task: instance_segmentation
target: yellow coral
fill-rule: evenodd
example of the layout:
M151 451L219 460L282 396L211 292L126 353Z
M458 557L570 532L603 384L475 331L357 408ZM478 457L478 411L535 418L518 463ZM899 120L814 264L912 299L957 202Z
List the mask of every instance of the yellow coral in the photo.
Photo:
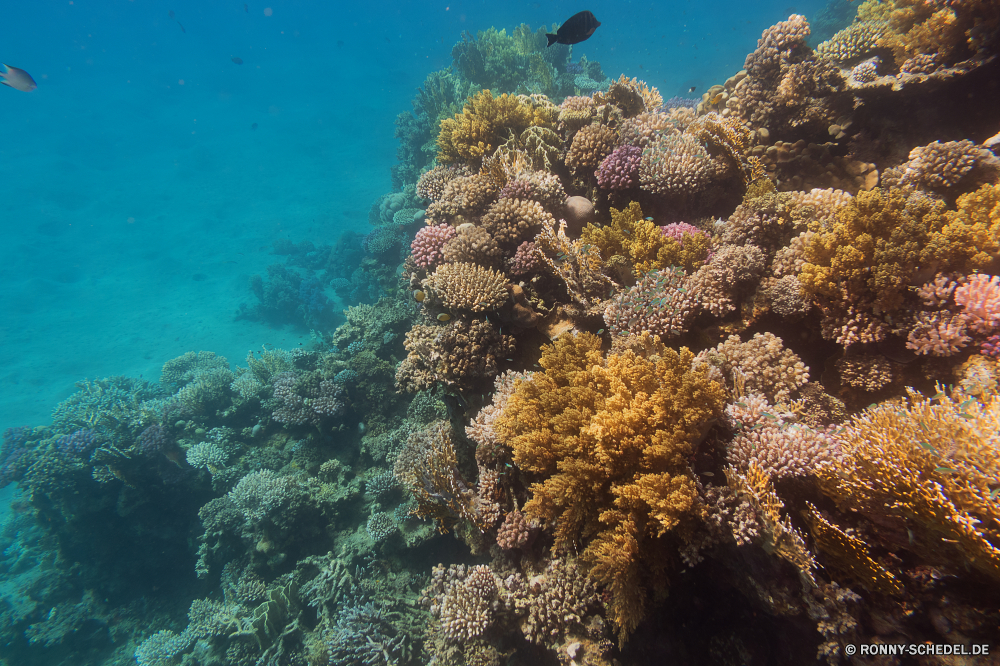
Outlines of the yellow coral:
M835 222L817 233L805 248L805 263L799 278L807 292L824 295L838 300L845 295L875 304L881 311L892 311L901 305L911 277L919 266L921 247L927 242L928 230L934 218L940 218L946 206L925 197L909 197L901 190L876 188L862 193L837 210Z
M617 254L631 261L637 271L646 272L680 265L690 272L700 267L707 257L710 249L710 238L705 234L689 234L685 236L683 244L663 234L659 226L643 217L641 206L636 202L632 202L624 210L610 209L612 223L601 228L591 224L582 231L581 239L586 243L596 246L605 260L609 260Z
M467 99L462 112L449 119L442 120L438 139L439 161L447 162L478 160L488 155L508 137L510 132L520 133L531 125L551 126L552 111L540 106L536 109L532 104L514 95L502 94L495 98L488 88Z
M657 538L670 531L682 531L702 514L689 458L709 423L719 412L725 399L724 388L709 379L707 367L692 368L693 354L688 349L670 350L646 333L637 348L647 350L642 355L630 350L602 358L600 338L589 334L564 335L543 349L540 365L544 370L517 385L494 429L502 441L513 449L515 463L535 480L531 487L532 497L523 509L529 517L554 528L554 550L570 550L584 545L582 557L594 579L612 591L611 614L623 641L645 614L646 588L661 590L666 583L654 556L663 545Z
M855 416L838 437L844 456L836 465L818 471L821 488L845 509L859 510L882 525L908 531L911 548L933 562L967 564L1000 582L1000 440L1000 400L995 390L960 402L941 391L930 401L913 391L903 405L884 403Z

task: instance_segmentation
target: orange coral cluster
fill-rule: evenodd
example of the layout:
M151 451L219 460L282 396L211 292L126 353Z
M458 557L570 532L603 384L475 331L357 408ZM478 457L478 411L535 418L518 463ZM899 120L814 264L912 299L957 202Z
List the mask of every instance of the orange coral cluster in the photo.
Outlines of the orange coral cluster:
M688 460L712 419L718 415L724 400L724 388L708 378L707 368L692 368L693 355L689 350L674 351L644 335L645 354L629 351L602 357L599 338L590 334L564 335L542 350L541 372L518 384L495 428L500 439L512 448L516 465L536 480L531 486L532 498L524 507L525 515L553 529L556 550L572 550L581 546L592 577L612 591L612 614L623 640L645 615L647 588L662 589L666 583L661 566L654 559L664 544L658 538L675 531L683 534L702 513Z

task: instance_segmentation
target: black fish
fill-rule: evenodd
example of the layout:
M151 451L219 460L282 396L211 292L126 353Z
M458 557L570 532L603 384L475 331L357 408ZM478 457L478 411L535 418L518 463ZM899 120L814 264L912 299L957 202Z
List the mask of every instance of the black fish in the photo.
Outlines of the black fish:
M182 32L183 33L187 34L186 33L186 30L182 24L181 25L179 21L177 22Z
M688 91L688 93L693 93L696 89L697 86L691 86Z
M236 56L231 56L231 60L234 64L241 65L243 64L243 61L240 57Z
M583 11L574 15L561 25L555 34L546 34L548 41L547 47L557 43L569 45L579 43L588 39L601 24L590 11Z
M243 5L245 13L248 13L248 6L245 2L244 5Z
M258 128L258 124L256 122L251 125L251 129L252 131L257 129Z

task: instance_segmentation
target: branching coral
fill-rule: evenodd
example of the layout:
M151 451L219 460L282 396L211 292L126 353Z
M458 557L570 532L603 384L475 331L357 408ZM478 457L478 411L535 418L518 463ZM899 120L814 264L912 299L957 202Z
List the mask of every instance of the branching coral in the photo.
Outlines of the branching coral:
M680 240L673 233L666 233L651 220L644 218L641 206L636 202L631 202L628 207L621 210L610 208L611 223L603 227L589 225L583 229L581 238L585 243L595 246L606 261L617 255L627 259L637 272L645 272L677 266L690 270L697 269L708 256L710 239L706 234L681 232Z
M683 270L673 268L649 273L628 291L619 293L605 310L604 318L612 333L620 334L649 332L665 340L680 335L686 331L691 319L696 312L697 304L693 295L685 287L685 276Z
M452 118L442 120L438 141L439 159L444 163L480 160L489 155L506 140L510 131L519 134L532 125L550 127L551 123L546 115L541 113L517 96L504 93L495 98L490 90L484 90L466 100L463 111Z
M818 472L823 490L844 508L858 510L888 529L903 533L901 541L930 562L948 562L968 565L996 580L1000 580L1000 499L997 492L1000 469L996 452L1000 442L1000 399L994 391L961 401L940 391L931 401L912 391L902 406L887 403L875 406L854 417L837 437L844 456L839 463Z
M692 368L693 355L686 349L677 352L645 338L650 353L645 356L629 351L602 358L599 338L586 334L560 336L553 346L544 347L540 362L543 371L518 384L495 428L499 438L513 448L515 464L536 480L531 486L532 498L523 509L528 517L554 529L556 550L570 549L583 541L583 557L593 578L612 592L611 613L623 640L646 614L646 587L663 588L662 569L649 561L661 545L656 538L689 525L701 512L689 459L710 420L718 414L724 399L723 387L708 379L708 368Z
M741 342L739 336L731 336L713 350L702 351L699 357L721 369L729 381L747 391L760 392L776 403L785 401L809 380L809 370L794 352L784 347L781 339L769 332L762 334L758 333L745 343Z
M546 224L554 222L554 218L539 202L527 199L509 198L501 198L492 204L482 220L482 225L500 246L506 248L513 248L525 240L530 240L535 233Z
M900 166L903 171L903 181L918 187L949 193L966 189L973 189L987 182L995 181L1000 174L1000 160L989 150L979 146L968 140L943 142L936 141L926 145L913 148L909 155L909 161Z
M406 334L405 345L408 355L400 364L396 373L396 386L410 392L416 392L440 384L458 389L477 389L487 380L491 381L497 371L498 360L511 356L514 349L514 337L499 333L488 320L477 319L469 321L463 318L450 321L446 326L416 325Z
M459 519L467 520L484 530L491 527L483 517L482 502L475 492L463 478L459 470L450 424L444 421L436 421L422 430L412 433L395 461L394 473L398 482L412 494L418 505L414 513L424 519L434 519L440 531L445 532Z
M534 240L540 257L552 272L563 281L571 298L578 303L587 307L606 298L611 290L612 281L602 273L603 263L596 247L582 240L571 240L566 233L566 220L561 220L557 231L553 223L545 224Z
M591 174L612 151L617 143L617 135L611 128L598 124L593 124L584 127L576 133L565 158L566 165L577 175Z
M506 288L507 280L502 273L471 263L453 263L440 265L434 272L423 281L422 286L431 293L430 297L435 301L440 301L445 307L478 312L484 312L501 307L510 298Z

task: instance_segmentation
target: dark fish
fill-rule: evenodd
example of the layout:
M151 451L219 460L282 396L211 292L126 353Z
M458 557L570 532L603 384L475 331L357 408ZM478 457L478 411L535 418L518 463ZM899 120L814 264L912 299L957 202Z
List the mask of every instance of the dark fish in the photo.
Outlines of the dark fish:
M240 57L236 56L231 56L231 60L234 64L241 65L243 64L243 61Z
M255 121L251 126L251 130L254 131L258 128L258 125Z
M36 89L37 85L29 73L21 69L2 64L6 71L0 74L0 83L20 91L29 92Z
M337 48L342 48L345 44L346 43L342 40L337 40L336 44Z
M245 13L248 13L248 6L245 2L244 5L243 5Z
M697 87L698 86L691 86L688 91L690 93L694 93Z
M186 30L183 25L178 22L178 24L183 33L187 34L186 33Z
M174 19L175 15L175 12L172 10L168 10L168 16L170 19Z
M579 43L588 39L601 24L590 11L583 11L574 15L561 25L555 34L546 34L549 46L555 43L570 45Z

